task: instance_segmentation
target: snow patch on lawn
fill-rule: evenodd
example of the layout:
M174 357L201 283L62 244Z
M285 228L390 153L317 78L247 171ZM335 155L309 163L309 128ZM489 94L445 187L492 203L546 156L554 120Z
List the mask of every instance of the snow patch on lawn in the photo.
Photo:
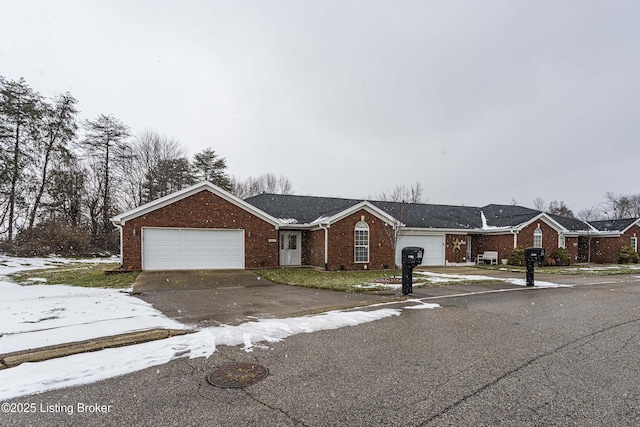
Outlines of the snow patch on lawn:
M59 285L34 284L23 286L7 280L6 275L14 272L36 268L45 268L70 262L85 262L89 263L102 262L95 260L67 260L60 258L35 258L31 259L11 258L3 256L0 262L0 348L1 354L76 341L80 341L99 337L156 328L183 329L187 326L166 317L156 310L151 305L120 290L95 288L88 288Z

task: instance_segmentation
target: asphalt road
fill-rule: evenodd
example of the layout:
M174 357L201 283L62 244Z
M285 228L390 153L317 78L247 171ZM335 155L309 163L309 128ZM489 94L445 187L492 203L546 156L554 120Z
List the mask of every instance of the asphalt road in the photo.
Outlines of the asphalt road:
M570 288L513 290L429 299L442 305L441 309L403 310L401 315L353 327L293 336L247 353L236 347L221 347L208 359L177 359L168 364L97 383L20 398L8 403L34 404L39 409L32 414L0 413L1 426L140 426L192 426L213 425L236 426L459 426L640 426L640 279L631 276ZM217 367L239 361L259 362L271 371L267 379L243 389L221 389L208 384L205 377ZM78 405L94 405L104 413L77 412ZM74 407L74 414L40 411L63 406ZM429 289L419 289L415 297L433 295Z

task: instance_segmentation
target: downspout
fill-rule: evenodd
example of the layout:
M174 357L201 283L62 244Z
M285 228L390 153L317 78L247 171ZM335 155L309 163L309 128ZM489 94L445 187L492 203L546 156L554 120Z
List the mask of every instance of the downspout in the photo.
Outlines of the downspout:
M511 230L511 232L513 235L513 249L516 249L517 247L517 240L518 230Z
M122 223L118 223L112 222L118 229L119 230L120 242L120 252L119 256L120 260L120 270L123 270L124 266L123 261L123 228Z
M329 226L328 224L325 228L321 223L317 225L325 231L324 248L324 266L325 270L328 270L328 230Z

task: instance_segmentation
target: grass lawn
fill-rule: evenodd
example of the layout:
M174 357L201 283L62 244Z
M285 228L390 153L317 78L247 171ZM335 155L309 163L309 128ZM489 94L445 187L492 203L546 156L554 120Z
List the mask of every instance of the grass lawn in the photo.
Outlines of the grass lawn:
M276 283L314 288L348 292L369 291L376 288L363 289L359 287L376 279L392 277L395 273L391 270L375 271L371 270L363 271L322 271L304 268L289 268L287 269L268 269L255 271L259 276Z
M289 269L272 269L255 271L259 276L276 283L313 288L347 292L363 292L388 290L389 286L382 283L371 283L377 279L391 278L395 276L393 270L371 271L325 271L302 268L291 268ZM495 282L495 280L476 280L452 278L448 280L441 278L432 281L428 276L413 272L413 288L443 286L453 284L463 284L487 282ZM400 268L397 272L399 280L401 273Z
M28 280L35 278L42 279L46 279L46 284L62 284L74 286L88 287L117 288L117 289L126 288L132 285L138 274L137 272L105 275L105 270L113 270L118 268L118 263L98 263L94 264L82 263L69 263L59 267L22 271L9 275L10 279L21 284L43 284L43 281L37 280Z

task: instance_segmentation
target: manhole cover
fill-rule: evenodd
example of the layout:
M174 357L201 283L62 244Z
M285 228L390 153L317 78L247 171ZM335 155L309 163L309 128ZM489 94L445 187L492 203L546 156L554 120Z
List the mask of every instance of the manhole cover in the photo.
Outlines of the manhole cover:
M269 372L267 368L261 365L253 363L234 363L236 364L227 365L217 369L207 377L208 382L214 386L226 388L239 388L254 384L266 378Z

